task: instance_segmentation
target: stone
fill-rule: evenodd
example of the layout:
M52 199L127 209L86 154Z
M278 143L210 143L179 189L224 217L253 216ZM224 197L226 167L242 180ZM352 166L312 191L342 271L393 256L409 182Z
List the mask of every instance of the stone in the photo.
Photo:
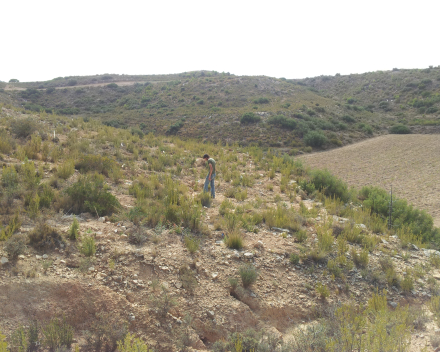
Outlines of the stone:
M88 268L88 272L89 271L91 272L95 270L94 266L92 266Z
M367 229L366 225L364 224L356 224L356 228L357 227L361 229Z
M414 244L410 244L410 247L412 250L419 251L419 248L415 245Z
M215 280L216 280L219 274L217 273L219 272L215 272L211 274L212 279Z
M247 259L252 259L253 257L253 253L249 252L245 252L247 253L244 253L244 257Z
M45 254L41 257L44 259L48 259L48 255L46 254Z
M388 244L388 241L384 240L386 239L381 239L381 242L384 244Z
M41 258L42 260L42 256L38 255L36 255L36 259L40 260Z
M98 220L98 222L104 223L105 222L105 218L104 217L100 217Z
M395 302L389 302L389 304L392 308L396 309L394 308L397 308L398 304Z
M208 310L207 313L208 317L213 318L214 318L215 314L214 311L212 311Z
M23 260L24 258L25 260L25 256L23 255L19 255L18 258Z
M283 232L290 233L290 230L286 229L284 229L276 227L275 227L270 228L274 231L279 232Z
M174 284L176 288L180 289L182 287L182 283L179 281Z
M0 262L2 265L3 265L9 262L8 258L4 257L1 257Z

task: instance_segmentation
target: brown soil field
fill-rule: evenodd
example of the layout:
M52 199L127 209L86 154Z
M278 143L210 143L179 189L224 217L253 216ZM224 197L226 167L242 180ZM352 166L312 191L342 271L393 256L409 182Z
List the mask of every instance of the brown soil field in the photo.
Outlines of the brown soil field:
M392 184L394 195L398 198L405 198L411 204L420 209L424 209L433 216L435 226L440 226L440 135L415 135L385 135L341 148L329 151L305 155L298 157L311 167L326 168L352 186L359 188L368 185L379 186L389 190Z

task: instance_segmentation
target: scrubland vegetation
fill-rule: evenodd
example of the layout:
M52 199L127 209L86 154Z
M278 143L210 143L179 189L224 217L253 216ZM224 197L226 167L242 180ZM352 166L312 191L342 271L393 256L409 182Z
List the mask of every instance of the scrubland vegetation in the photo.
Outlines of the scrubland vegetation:
M222 245L234 254L245 248L252 259L255 251L247 247L248 235L268 231L281 231L278 237L293 243L285 263L311 277L319 270L320 279L305 289L323 304L333 295L345 295L341 302L327 305L310 316L314 323L295 328L290 340L280 338L268 332L254 330L230 332L208 346L215 351L408 351L412 332L423 329L428 318L410 305L389 307L387 297L388 291L410 294L419 279L429 276L430 309L437 320L439 287L431 273L440 263L436 253L423 265L408 267L403 275L396 267L394 257L410 258L412 247L435 250L440 246L440 231L434 227L432 217L401 199L395 202L391 220L392 228L388 229L389 192L377 187L364 187L358 192L326 170L311 170L297 159L281 150L237 143L209 142L201 143L192 139L183 140L173 134L186 128L188 118L162 131L163 135L152 133L154 124L129 128L113 123L103 124L85 113L83 117L65 117L43 107L38 114L22 116L22 110L9 104L0 104L0 159L2 163L0 190L0 242L9 262L11 273L20 255L67 248L81 256L78 272L90 270L98 249L96 233L80 231L76 216L64 233L48 221L60 214L77 215L87 213L93 218L112 223L130 221L135 227L126 240L137 248L160 241L163 231L176 234L186 248L189 261L178 268L179 282L190 298L198 288L197 257L214 231L207 224L206 212L212 207L218 211L213 222L214 229L224 235ZM98 89L114 90L115 107L107 105L121 114L120 122L134 102L117 95L123 92L141 96L140 104L157 104L156 96L169 93L173 100L184 99L181 114L194 109L201 113L209 100L217 103L213 107L223 109L228 104L237 111L238 126L251 126L262 123L260 115L244 111L249 108L237 101L217 101L215 97L185 96L191 85L217 85L217 80L239 85L236 77L223 74L208 76L182 76L183 82L138 85L127 88L110 85ZM68 317L55 316L44 322L25 322L4 340L0 335L0 350L22 351L43 348L55 351L72 347L74 336L82 334L69 323ZM292 136L291 142L301 135L303 146L322 147L332 141L331 128L300 130L298 126L316 126L318 115L330 110L318 103L303 108L301 117L294 103L282 102L289 113L275 114L272 95L264 93L252 98L251 105L271 107L273 114L267 121L268 130L282 128ZM129 324L101 314L85 335L88 342L74 349L101 351L149 351L148 344L132 335ZM252 289L267 281L267 275L250 260L238 268L234 276L228 277L226 288L238 301L245 302ZM168 287L152 280L150 295L144 303L164 323L178 303ZM206 152L217 161L218 197L214 200L202 192L201 180L206 176L206 170L198 167L199 159ZM351 282L348 278L355 268L370 289L368 303L357 301L355 295L349 296ZM347 98L347 105L337 107L367 116L379 108L387 112L391 107L385 104L365 109L353 104L362 98ZM283 89L299 89L297 93L329 100L296 81L278 80ZM55 90L47 92L31 88L21 93L38 102L39 95L85 94L85 92ZM176 340L184 350L189 347L191 322L190 318L181 322L180 335ZM334 119L333 126L345 131L352 122L350 115ZM400 246L398 253L381 245L384 239L396 239ZM372 127L365 125L354 131L368 135ZM114 253L107 266L113 271L118 254ZM18 230L24 223L33 229L25 234ZM66 84L73 87L81 82L70 79ZM228 89L219 88L225 98L231 94ZM124 204L123 197L129 197L133 205ZM44 274L52 263L43 264ZM343 79L336 77L326 81Z

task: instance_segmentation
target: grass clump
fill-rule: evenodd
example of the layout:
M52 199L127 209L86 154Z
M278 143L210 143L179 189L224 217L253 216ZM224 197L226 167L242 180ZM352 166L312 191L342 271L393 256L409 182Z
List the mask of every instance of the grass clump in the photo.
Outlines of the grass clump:
M298 264L300 259L299 255L294 253L293 252L290 256L290 263L294 265Z
M69 178L75 171L75 165L73 161L69 160L68 160L58 167L57 172L57 176L60 178L65 180Z
M69 229L68 234L68 238L71 240L75 240L77 239L79 235L78 230L79 232L79 223L75 216L73 219L73 221L71 226Z
M65 318L61 319L56 318L52 319L42 330L43 337L43 341L44 345L48 347L51 351L55 351L62 347L70 348L73 341L73 328L67 323Z
M252 264L245 264L240 267L238 272L241 278L243 287L247 288L248 287L253 284L257 280L258 274L257 270L255 268Z
M5 242L4 247L5 252L7 253L9 258L13 260L17 259L19 255L24 254L26 251L26 244L27 240L25 236L23 235L13 235Z
M207 192L202 192L199 196L199 200L202 206L209 208L211 205L211 197L209 193Z
M199 240L199 239L191 235L186 235L184 239L184 242L186 247L191 254L195 253L199 248L200 241Z
M350 253L352 257L353 261L356 266L356 267L365 268L367 267L369 259L368 256L369 251L366 249L362 250L359 254L353 247Z
M123 340L118 341L117 344L117 350L120 352L153 352L153 350L149 349L147 344L146 344L140 339L129 333L128 333Z
M89 257L93 256L96 252L96 247L95 240L93 236L85 236L82 241L81 244L80 252L86 256Z
M225 243L228 248L240 250L243 248L244 244L244 240L242 234L236 230L225 236Z
M326 285L319 282L318 282L315 288L316 291L319 295L321 299L326 299L330 294L328 287Z

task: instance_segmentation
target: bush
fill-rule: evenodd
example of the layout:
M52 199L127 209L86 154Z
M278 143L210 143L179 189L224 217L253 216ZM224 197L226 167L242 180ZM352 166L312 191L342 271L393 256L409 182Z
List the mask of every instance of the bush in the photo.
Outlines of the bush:
M295 265L299 263L299 255L292 253L290 256L290 264L291 262L294 266Z
M186 235L184 239L184 241L185 245L191 254L195 253L199 248L199 243L200 243L199 239L195 237L190 235Z
M305 135L303 139L305 144L308 146L315 147L320 147L327 143L327 137L320 131L310 131Z
M268 98L264 98L260 97L260 98L255 99L252 101L256 104L265 104L269 103L269 99Z
M369 259L368 256L369 251L365 249L359 253L353 248L352 247L351 254L353 261L356 266L357 267L366 268L368 264Z
M77 85L77 80L72 79L67 82L67 86L73 86Z
M257 280L258 274L257 270L255 268L252 264L245 264L240 267L238 272L241 278L243 286L244 287L246 288L253 284Z
M209 208L211 205L211 197L209 192L202 192L199 196L199 200L202 206Z
M311 181L317 189L328 197L334 197L339 199L344 202L348 201L350 197L347 184L340 179L333 175L327 170L316 170L312 172Z
M410 134L411 132L410 128L408 126L400 124L397 125L393 126L392 126L389 131L392 134Z
M83 212L87 212L96 213L100 216L109 215L118 210L121 206L117 199L108 191L109 187L105 185L103 176L96 173L91 175L81 176L78 181L71 186L66 191L70 199L70 203L71 209L75 214L79 214Z
M129 333L125 336L124 340L118 341L117 344L118 352L153 352L153 350L148 349L148 346L140 339Z
M261 121L261 120L260 116L256 115L255 114L251 112L247 112L241 116L240 123L242 124L246 124L257 123Z
M75 163L73 162L74 161L68 160L58 167L57 172L57 176L65 180L69 178L75 171Z
M118 88L118 85L115 83L111 83L106 86L108 88L114 89Z
M33 118L27 117L29 118L21 119L16 119L11 122L11 131L16 137L21 138L26 138L33 134L37 129L37 126Z
M186 290L189 292L187 293L193 294L195 289L196 288L198 283L194 273L187 265L183 265L179 270L180 279L182 283L182 287Z
M321 299L326 299L330 294L329 290L326 285L319 282L318 282L315 288L316 292L320 295Z
M86 333L86 338L88 346L90 346L92 351L115 351L119 341L120 341L127 335L127 325L125 321L121 321L121 318L114 314L108 313L97 313L95 320L91 325L90 328Z
M225 237L225 243L228 248L230 248L240 250L243 248L244 244L243 236L237 231L232 231L231 233L226 236Z
M39 223L29 235L29 242L34 248L39 249L50 249L56 247L60 247L64 242L62 238L58 232L54 229L42 221L41 223Z
M86 173L91 171L95 171L108 177L112 170L118 168L118 164L113 160L107 157L99 155L84 155L77 161L74 168L78 170L82 173Z
M293 130L297 127L297 123L294 119L288 118L283 115L277 115L268 119L267 123L277 125L286 129Z
M79 234L78 232L79 228L79 223L75 216L73 219L73 220L72 224L68 232L68 238L71 240L75 240L77 239Z
M169 310L173 307L177 305L177 301L170 295L167 289L163 286L162 287L162 293L158 296L152 296L151 299L151 305L157 310L158 314L162 317L166 317Z
M85 236L82 241L81 244L80 252L83 254L88 257L93 256L96 252L96 247L95 240L93 236Z
M413 281L413 279L408 275L407 274L401 282L400 284L403 292L407 293L413 290L414 286Z
M26 249L26 237L23 235L13 235L5 242L4 248L5 252L8 254L8 257L14 260L20 255L25 253Z
M65 347L70 348L73 341L73 329L66 321L64 316L62 320L57 318L53 319L43 328L42 333L44 338L42 343L52 351L54 351L61 347Z

